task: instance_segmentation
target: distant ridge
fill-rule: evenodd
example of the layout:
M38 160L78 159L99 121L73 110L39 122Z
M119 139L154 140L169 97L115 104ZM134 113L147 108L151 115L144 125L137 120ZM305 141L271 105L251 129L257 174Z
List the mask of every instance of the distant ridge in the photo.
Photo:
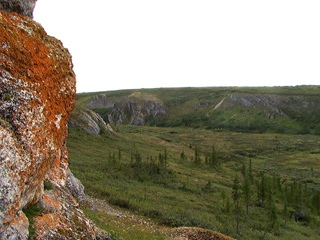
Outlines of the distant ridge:
M106 92L78 94L77 103L78 105L92 110L102 116L106 123L119 124L142 125L173 127L185 127L246 132L256 132L261 133L270 132L296 134L320 134L320 107L318 103L320 99L320 86L297 86L293 87L219 87L197 88L172 88L123 90Z

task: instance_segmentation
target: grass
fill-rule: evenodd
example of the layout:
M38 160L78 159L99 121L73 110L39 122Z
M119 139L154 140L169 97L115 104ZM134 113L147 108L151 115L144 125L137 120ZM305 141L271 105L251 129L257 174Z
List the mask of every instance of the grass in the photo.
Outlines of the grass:
M144 127L120 125L117 129L117 135L102 135L94 136L70 126L67 144L70 156L70 167L76 177L80 179L84 185L87 194L106 200L110 203L147 217L151 218L160 224L171 227L186 226L202 227L216 231L241 239L290 239L293 235L300 239L319 239L319 234L316 230L320 220L316 218L305 226L299 222L295 222L291 217L296 208L290 207L290 217L285 225L283 218L282 211L284 204L283 199L277 196L277 210L280 228L276 230L270 229L270 225L267 219L267 209L257 206L255 199L250 200L249 215L242 214L240 225L240 233L236 233L236 221L233 211L233 205L231 196L234 176L240 175L243 164L247 165L251 158L255 175L255 180L259 181L261 171L271 178L267 181L272 182L272 176L280 177L285 183L291 184L294 180L307 184L310 189L319 188L320 173L319 168L319 149L320 137L312 135L259 134L228 132L219 132L197 129ZM119 239L151 239L152 233L142 229L131 235L127 233L128 223L124 222L122 226L114 225L109 217L100 214L86 209L86 214L97 222L101 220L100 227L116 234ZM213 145L217 151L220 164L213 169L204 164L205 156L210 154ZM159 154L163 154L165 149L168 153L168 167L156 169L150 167L152 161L158 161ZM202 163L197 165L193 163L195 145L199 147ZM141 165L137 164L136 159L132 157L134 153L139 153L143 159ZM180 155L183 150L188 159L181 159Z
M158 240L164 240L163 232L162 234L159 229L155 228L150 229L145 227L143 223L140 223L131 219L127 217L122 217L120 222L119 216L113 216L102 213L101 212L93 211L88 208L84 208L84 213L96 223L98 227L105 230L109 232L111 236L111 239L115 240L130 239L136 239L147 240L151 239Z
M27 217L29 222L29 235L28 239L33 239L35 234L34 221L34 217L39 215L43 210L44 209L40 208L38 204L33 204L35 205L30 205L24 209L23 210L23 211Z

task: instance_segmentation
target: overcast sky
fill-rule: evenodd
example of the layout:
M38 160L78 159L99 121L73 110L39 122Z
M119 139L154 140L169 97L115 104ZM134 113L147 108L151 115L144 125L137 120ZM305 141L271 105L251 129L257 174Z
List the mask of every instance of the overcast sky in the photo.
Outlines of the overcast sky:
M38 0L34 13L34 20L42 24L48 34L60 39L73 55L74 70L77 76L77 92L85 92L140 88L177 87L210 86L273 86L311 84L320 86L320 0L156 0Z

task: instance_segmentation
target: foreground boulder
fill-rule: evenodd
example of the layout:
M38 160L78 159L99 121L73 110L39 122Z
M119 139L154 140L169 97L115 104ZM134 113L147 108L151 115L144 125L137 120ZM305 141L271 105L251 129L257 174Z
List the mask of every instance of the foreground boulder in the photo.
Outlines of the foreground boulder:
M30 18L13 13L0 12L0 152L0 239L28 239L28 228L34 230L34 239L92 239L96 238L94 226L83 214L78 208L78 203L65 186L68 168L68 154L66 146L67 128L67 123L75 104L76 93L75 84L75 76L70 54L57 39L48 36L42 27ZM35 205L40 212L36 216L30 215L28 210Z

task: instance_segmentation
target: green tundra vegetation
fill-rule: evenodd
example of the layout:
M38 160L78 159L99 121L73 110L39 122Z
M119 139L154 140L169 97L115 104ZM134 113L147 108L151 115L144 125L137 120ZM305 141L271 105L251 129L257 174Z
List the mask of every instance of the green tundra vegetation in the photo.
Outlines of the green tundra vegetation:
M257 88L241 88L233 89L220 88L216 89L171 89L167 92L163 89L138 91L151 91L169 107L169 117L161 119L162 125L151 123L160 120L152 119L147 126L111 125L116 132L112 134L103 133L92 135L70 124L67 144L70 157L70 167L75 176L84 184L86 193L97 198L104 199L111 204L152 219L161 225L172 227L188 226L204 228L220 232L238 239L320 239L320 138L317 134L319 127L319 120L315 121L295 113L296 119L281 119L288 129L283 131L279 128L267 128L263 131L237 131L239 127L229 128L227 124L219 127L211 127L199 117L186 109L197 104L194 99L212 94L212 98L227 91L246 92L257 92ZM315 98L320 89L302 86L294 88L281 88L281 94L298 94L306 99ZM121 235L119 228L103 225L107 231L118 232L116 239L150 239L150 233L142 232L135 238ZM77 108L84 106L94 93L87 93L78 95ZM134 90L108 92L113 98L134 92ZM95 212L85 209L86 213L93 219L102 219ZM264 93L273 94L278 88L260 88ZM233 110L240 113L242 106L237 106ZM303 126L310 121L309 127L303 131ZM107 110L97 109L102 116ZM221 116L225 118L229 113L220 112ZM190 117L189 124L185 124L186 116ZM154 239L163 239L159 236L153 236ZM173 91L180 92L174 97ZM206 115L207 109L200 113Z
M77 102L78 106L86 106L90 101L93 96L101 95L105 95L106 100L117 102L130 96L134 96L136 103L154 100L164 105L166 110L166 115L159 114L155 117L151 116L145 116L146 124L144 125L162 127L182 127L201 128L210 130L217 129L241 132L263 133L270 132L293 134L316 134L320 135L320 105L318 104L320 100L320 86L298 86L294 87L227 87L205 88L171 88L128 90L93 93L88 93L78 94ZM107 121L112 108L97 106L92 109L97 112ZM255 100L245 97L248 95L254 98L258 96L257 102L253 105L249 107L244 105L248 99L254 102ZM132 113L125 112L127 119L124 124L128 124ZM242 97L246 98L243 102L238 99ZM221 103L220 109L215 107ZM261 99L266 101L259 102ZM235 95L237 98L231 98Z

